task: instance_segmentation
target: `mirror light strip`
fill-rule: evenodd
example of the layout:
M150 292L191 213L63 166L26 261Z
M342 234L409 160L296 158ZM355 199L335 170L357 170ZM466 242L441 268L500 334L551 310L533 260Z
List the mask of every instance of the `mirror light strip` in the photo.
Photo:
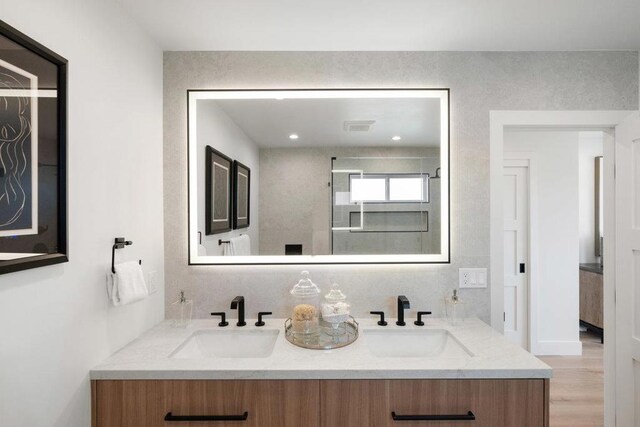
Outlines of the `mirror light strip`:
M188 129L189 165L197 165L197 100L233 99L302 99L309 98L320 99L361 98L439 98L441 107L441 186L446 190L441 192L441 254L405 255L327 255L305 256L235 256L231 257L217 256L198 256L197 203L198 186L197 177L197 167L189 167L189 233L190 264L216 265L255 264L383 264L406 263L414 264L431 263L450 263L449 252L450 248L449 169L449 89L396 89L358 90L320 90L228 90L192 90L188 92ZM365 216L361 213L361 223Z

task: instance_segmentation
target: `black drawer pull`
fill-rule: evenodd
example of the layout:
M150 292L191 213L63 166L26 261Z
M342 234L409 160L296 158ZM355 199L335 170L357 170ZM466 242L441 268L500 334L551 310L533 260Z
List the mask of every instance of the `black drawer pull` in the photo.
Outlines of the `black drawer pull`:
M168 412L163 420L168 421L243 421L247 420L248 416L248 412L245 412L241 415L174 415L170 412Z
M474 421L476 418L472 411L468 411L468 413L463 415L398 415L394 412L392 412L392 419L395 421Z

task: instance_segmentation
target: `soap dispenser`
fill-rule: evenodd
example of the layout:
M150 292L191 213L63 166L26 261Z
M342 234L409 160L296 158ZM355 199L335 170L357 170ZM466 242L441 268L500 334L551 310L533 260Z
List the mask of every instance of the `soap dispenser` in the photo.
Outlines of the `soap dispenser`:
M174 327L180 328L184 328L188 326L191 321L192 315L193 304L193 300L186 299L185 292L181 289L178 300L172 303L172 306L177 307L178 313L178 317L173 320L172 325Z
M290 292L293 304L291 319L292 323L292 332L295 338L306 340L319 336L319 323L320 289L310 280L308 271L301 272L301 278L298 283L294 286Z
M459 325L464 318L466 314L465 313L464 303L457 294L457 290L454 288L452 295L445 298L445 311L446 317L451 325Z

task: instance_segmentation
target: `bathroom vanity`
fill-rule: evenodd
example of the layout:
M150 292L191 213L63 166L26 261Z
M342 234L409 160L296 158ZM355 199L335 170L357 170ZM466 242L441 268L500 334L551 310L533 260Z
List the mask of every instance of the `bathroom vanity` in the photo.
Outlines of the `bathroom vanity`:
M579 280L580 288L579 292L580 300L579 312L581 325L592 331L598 333L603 340L604 335L603 302L604 289L603 284L603 267L599 264L580 264Z
M317 333L320 320L329 323L333 338L352 313L346 297L335 284L321 291L304 272L294 289L273 288L271 298L291 296L291 320L268 318L259 324L244 318L244 297L235 297L230 308L238 310L237 322L227 322L223 311L214 312L216 320L196 320L184 328L173 328L171 319L157 326L92 370L93 427L191 425L325 427L459 425L498 427L548 426L550 368L476 318L459 323L425 317L432 312L420 312L415 323L404 315L411 308L407 297L399 294L397 319L355 319L340 349L335 341L319 350L300 342ZM188 252L178 256L192 265L208 265L421 264L450 262L450 136L449 89L211 90L187 90L188 114ZM167 304L167 317L184 320L185 305ZM453 293L451 309L461 302ZM180 290L166 288L167 296ZM198 317L209 315L199 307ZM268 298L261 304L273 307Z
M93 413L92 422L94 427L189 425L192 421L202 425L291 426L459 426L548 426L549 382L552 369L477 319L469 319L454 327L439 319L428 319L425 326L378 326L375 319L360 320L359 340L347 347L327 351L309 350L294 346L284 338L283 319L268 319L264 327L247 326L219 328L216 321L198 320L186 328L172 328L170 321L163 322L118 352L91 371Z

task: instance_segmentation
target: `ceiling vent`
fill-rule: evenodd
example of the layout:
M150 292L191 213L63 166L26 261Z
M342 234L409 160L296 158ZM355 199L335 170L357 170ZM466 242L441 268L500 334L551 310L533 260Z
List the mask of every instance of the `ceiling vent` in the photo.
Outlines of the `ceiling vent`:
M343 127L344 131L349 132L369 132L372 128L375 123L375 120L365 120L363 121L345 121Z

